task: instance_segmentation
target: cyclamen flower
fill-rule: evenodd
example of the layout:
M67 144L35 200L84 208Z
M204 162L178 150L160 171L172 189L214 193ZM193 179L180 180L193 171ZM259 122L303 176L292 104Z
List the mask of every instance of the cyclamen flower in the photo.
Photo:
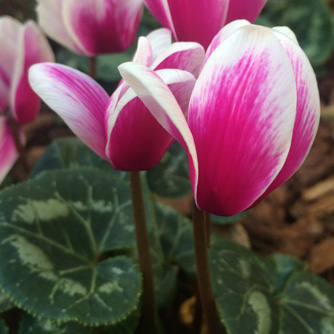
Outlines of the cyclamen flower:
M126 50L135 40L142 12L142 0L37 0L38 4L36 11L38 15L38 22L48 36L67 48L79 54L87 56L95 56L99 54L120 52Z
M223 26L235 20L241 19L245 19L249 21L254 22L267 0L144 0L145 5L163 26L169 29L173 32L173 37L178 41L195 41L207 48L213 38Z
M32 90L28 82L28 70L31 65L39 62L50 61L54 61L54 55L46 39L39 30L33 21L29 21L23 25L16 19L6 16L0 18L0 43L1 47L0 58L0 158L0 183L17 159L18 155L8 120L5 111L8 107L8 111L16 121L20 125L33 121L36 118L40 108L40 99ZM23 136L23 131L21 130L21 136Z
M157 75L148 68L134 63L125 63L119 67L121 74L164 128L176 138L188 152L191 180L195 200L199 208L214 214L227 216L236 214L252 207L289 178L300 166L308 153L316 134L320 116L320 105L316 79L312 67L293 34L288 28L269 28L253 25L246 21L235 21L221 30L208 49L205 64L195 85L190 100L188 115L188 124L177 102L167 87Z
M30 71L30 84L37 94L57 113L62 117L75 134L93 150L105 159L109 161L114 168L129 171L136 171L149 169L158 163L174 139L170 134L163 129L128 85L123 81L110 98L101 86L87 75L65 66L54 64L40 64L33 67ZM146 36L139 39L138 48L133 61L150 67L168 86L183 112L187 111L190 95L203 62L205 54L202 46L196 43L171 43L171 33L166 29L160 29Z

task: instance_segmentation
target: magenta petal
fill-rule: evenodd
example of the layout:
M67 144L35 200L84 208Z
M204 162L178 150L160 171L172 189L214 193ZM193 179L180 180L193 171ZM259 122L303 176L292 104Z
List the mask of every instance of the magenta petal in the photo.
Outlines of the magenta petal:
M130 87L128 90L118 102L117 106L114 110L110 111L109 130L109 137L107 149L109 159L115 168L123 170L133 171L146 170L151 168L158 163L174 139L157 121L140 99L136 95ZM169 87L179 104L183 108L183 112L187 112L189 100L195 81L194 77L188 73L183 71L167 69L156 72Z
M74 41L87 51L86 55L96 55L104 53L111 53L125 51L135 40L136 35L142 11L142 0L73 0L66 0L63 6L63 19L68 30Z
M174 32L173 24L172 21L169 9L168 0L144 0L145 5L148 9L153 15L162 25L163 26L167 28L171 31Z
M22 28L19 43L18 56L15 67L11 90L10 103L12 112L20 124L28 123L35 119L40 109L40 99L33 91L30 86L28 80L28 71L31 65L41 62L48 61L54 61L54 55L46 39L32 21L30 21Z
M198 167L197 155L193 137L191 133L182 110L178 104L175 97L162 78L149 68L135 63L128 62L119 66L119 70L123 78L135 92L152 114L163 127L167 131L184 147L188 154L189 166L194 193L196 198ZM189 72L179 71L179 75L186 77L190 76ZM178 73L175 70L171 72L174 75Z
M205 65L195 86L189 108L188 122L194 138L198 157L199 172L197 194L196 198L199 208L218 215L234 215L248 208L266 189L282 168L289 150L295 118L296 98L295 80L290 61L278 40L265 28L254 26L246 26L237 31L214 51Z
M260 13L262 9L266 2L266 0L230 0L230 2L227 16L225 24L227 24L235 20L244 19L245 19L253 23Z
M0 184L5 177L16 161L19 155L18 154L9 124L8 120L4 116L0 116L0 158L1 156L0 163Z
M108 96L101 86L88 76L78 71L59 64L44 63L32 66L29 72L29 79L31 86L46 104L64 119L64 120L72 130L84 143L101 156L106 159L105 150L107 140L104 125L105 111L108 101Z
M177 41L187 41L198 42L205 48L207 48L213 38L223 26L225 21L230 0L170 0L168 1L172 19Z
M313 142L318 128L320 116L320 102L316 78L312 67L303 51L293 40L290 35L286 36L280 33L275 33L276 37L278 38L285 49L289 57L294 70L297 89L297 107L296 118L291 145L288 156L282 169L275 179L265 192L252 206L258 203L272 191L291 177L303 162L308 153Z
M16 61L18 54L18 48L20 32L22 28L20 22L13 18L8 16L4 16L0 18L0 43L1 47L0 58L0 112L4 110L8 105L9 101L10 89Z

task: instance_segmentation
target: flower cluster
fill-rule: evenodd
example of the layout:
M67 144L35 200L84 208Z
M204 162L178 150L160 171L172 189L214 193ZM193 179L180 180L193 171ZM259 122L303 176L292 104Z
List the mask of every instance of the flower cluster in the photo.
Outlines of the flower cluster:
M20 137L24 137L23 132L20 126L34 120L37 116L40 106L40 99L33 91L30 86L28 80L28 70L30 66L36 63L54 60L54 55L46 39L32 20L23 25L18 21L10 17L0 17L0 42L1 46L0 61L0 154L1 158L0 171L0 182L17 159L18 155L8 117L12 117L19 126ZM8 107L8 113L5 112Z
M29 76L31 87L51 108L63 118L75 134L116 169L131 171L147 170L157 164L175 138L181 143L189 155L189 167L194 197L199 208L218 215L233 215L252 207L290 177L299 167L307 154L314 139L319 122L320 108L316 79L310 64L292 32L287 28L268 28L252 24L266 1L222 0L144 0L145 5L166 28L159 29L138 40L138 48L131 62L122 64L119 69L124 79L110 97L95 80L80 72L59 64L47 63L32 65ZM89 56L122 51L133 43L142 11L142 0L101 0L93 1L55 0L39 0L37 10L40 24L49 36L77 53ZM8 28L0 21L0 34L11 36L9 50L13 50L20 28L20 49L13 58L9 53L0 59L0 109L5 107L9 95L11 111L19 121L27 122L36 116L38 100L28 86L26 76L28 67L34 63L52 60L51 53L42 41L36 48L28 51L24 44L40 37L31 22L22 28L12 22ZM0 126L1 145L0 153L15 156L14 143L8 144L8 129L2 115ZM10 58L9 65L3 65ZM172 43L172 35L177 42Z

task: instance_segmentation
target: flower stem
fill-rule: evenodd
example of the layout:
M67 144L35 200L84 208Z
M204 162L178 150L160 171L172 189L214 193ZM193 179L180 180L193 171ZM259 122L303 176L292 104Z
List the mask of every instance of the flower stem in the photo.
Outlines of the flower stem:
M139 260L139 264L143 277L143 306L142 319L143 333L156 333L155 324L156 309L155 304L153 273L151 255L150 251L148 234L146 224L144 205L140 176L140 172L130 172L130 181L133 212L135 224L136 238Z
M7 112L7 114L9 122L12 132L16 148L19 154L20 158L23 168L25 174L25 178L29 178L30 169L27 154L24 147L24 143L22 141L22 137L20 134L20 127L17 121L10 113L11 112Z
M207 243L207 247L210 248L211 240L211 225L212 225L211 221L211 217L210 213L205 211L205 217L206 233Z
M198 209L194 202L193 209L193 230L194 238L195 256L197 272L197 278L199 291L204 317L206 320L209 334L218 334L223 333L222 327L213 293L210 271L209 266L207 235L207 227L205 219L205 212Z
M97 57L90 57L89 60L89 73L90 77L94 79L95 81L96 77L97 61Z

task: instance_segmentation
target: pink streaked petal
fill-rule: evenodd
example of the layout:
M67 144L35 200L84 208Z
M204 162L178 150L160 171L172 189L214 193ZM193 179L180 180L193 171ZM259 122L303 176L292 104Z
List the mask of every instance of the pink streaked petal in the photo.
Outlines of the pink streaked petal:
M12 78L14 72L15 64L18 54L18 48L20 33L23 27L21 23L15 19L11 17L7 16L0 17L0 43L1 47L0 58L0 79L3 83L5 85L9 88L11 84Z
M151 63L152 55L152 48L149 40L145 37L140 37L139 36L137 49L132 61L147 66Z
M156 58L155 62L149 67L156 70L167 68L173 68L182 70L187 71L191 73L196 77L198 77L201 68L204 60L205 54L204 48L200 44L191 42L179 42L173 44L166 50Z
M21 32L18 51L18 57L15 66L10 95L10 103L11 111L20 124L22 124L30 122L36 118L40 108L40 99L33 91L30 86L28 80L28 71L31 65L41 62L54 61L54 55L50 46L47 40L37 27L37 25L32 21L28 21L24 26Z
M175 97L167 85L160 77L160 76L150 69L141 65L133 63L125 63L119 66L119 70L123 78L135 92L152 114L167 132L169 132L174 138L180 142L187 151L189 156L189 163L190 169L194 178L193 183L196 190L198 168L196 151L193 138L184 115Z
M0 183L1 183L18 158L19 155L16 149L15 142L12 135L9 124L8 120L4 116L0 116L0 158L1 156L0 163Z
M292 141L288 156L282 169L275 179L266 191L252 206L256 205L259 202L271 192L291 177L304 161L310 149L315 137L318 128L320 117L320 102L316 78L312 67L303 51L291 38L279 33L275 33L276 37L278 38L285 49L291 61L295 74L297 90L297 108L296 119L294 127Z
M153 53L151 63L153 63L158 56L158 55L162 53L167 49L169 48L172 43L172 38L171 31L165 28L161 28L155 30L149 34L148 33L147 37L151 45Z
M134 91L130 88L119 101L117 108L110 112L109 129L109 137L107 149L107 154L111 162L115 168L123 170L146 170L151 168L158 163L174 139L157 121L137 96ZM156 72L169 87L182 109L183 113L187 112L190 96L196 79L189 73L184 71L167 69Z
M223 27L213 39L208 48L206 54L204 63L206 63L207 59L211 56L212 52L225 40L229 37L239 29L245 26L250 24L248 21L244 20L237 20Z
M225 24L227 24L235 20L244 19L245 19L253 23L260 13L266 2L266 0L231 0L229 6L228 12Z
M106 139L106 135L104 127L105 112L105 108L108 102L108 95L98 83L88 76L78 71L62 65L49 63L44 63L32 66L29 72L29 80L32 88L51 109L61 116L75 134L88 146L98 154L106 159L105 153Z
M73 39L87 51L86 55L96 55L104 53L111 53L124 51L134 42L142 12L142 0L79 0L65 0L63 7L63 18L68 31Z
M204 67L196 83L190 103L188 119L189 126L193 134L198 155L199 175L197 194L197 202L200 208L215 214L228 216L236 214L246 209L263 193L280 171L288 154L296 115L296 91L293 69L284 49L276 38L264 28L250 25L240 29L227 39L214 51Z
M228 0L169 0L169 7L176 35L176 40L181 41L187 41L198 42L205 48L207 48L213 38L219 31L223 27L227 13L228 6L230 1Z
M144 3L148 9L153 15L162 25L163 26L167 28L174 33L173 22L172 24L171 14L169 9L168 0L144 0Z
M36 10L38 17L38 22L41 27L46 34L52 39L69 49L80 54L87 52L81 45L76 43L71 37L65 26L63 21L62 10L65 0L37 0L38 6L37 4Z

